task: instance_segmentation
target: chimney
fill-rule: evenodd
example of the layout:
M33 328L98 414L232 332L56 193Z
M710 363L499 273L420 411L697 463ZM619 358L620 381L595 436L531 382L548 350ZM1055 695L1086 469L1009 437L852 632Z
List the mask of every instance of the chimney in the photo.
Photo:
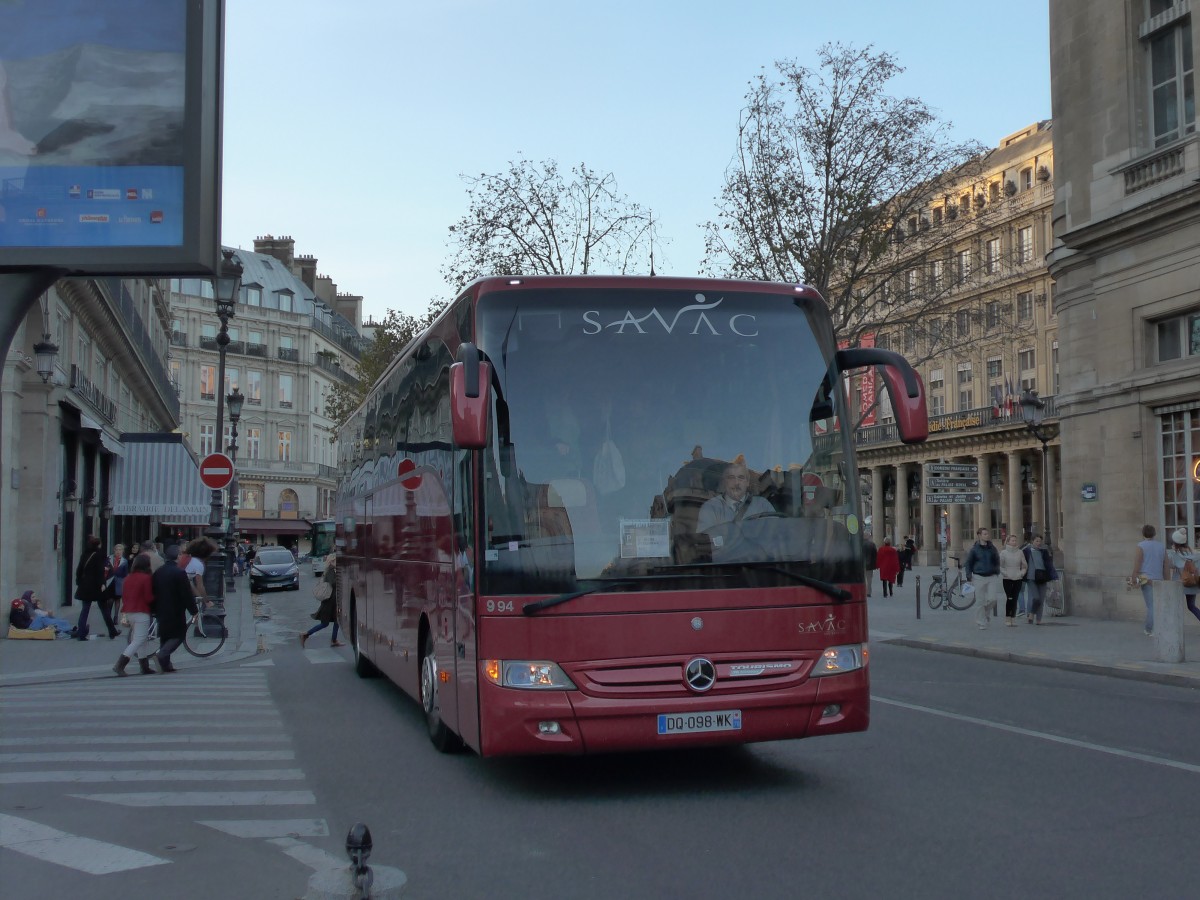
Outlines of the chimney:
M294 269L294 240L289 236L284 236L277 238L269 234L264 236L256 237L254 243L255 252L277 259L290 271Z

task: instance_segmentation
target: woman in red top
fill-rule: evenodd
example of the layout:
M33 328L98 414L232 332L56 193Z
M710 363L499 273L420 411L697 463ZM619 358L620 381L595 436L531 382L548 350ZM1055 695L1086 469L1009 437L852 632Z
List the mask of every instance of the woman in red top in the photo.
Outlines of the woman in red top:
M883 596L894 596L893 584L896 580L900 570L900 565L898 552L892 542L889 536L877 550L877 561L879 576L883 586Z
M142 674L152 674L148 651L145 656L139 657L139 652L147 645L153 599L151 577L151 560L147 554L140 554L134 559L130 574L125 578L122 594L123 609L131 625L130 642L112 669L117 675L124 676L126 667L131 659L138 657Z

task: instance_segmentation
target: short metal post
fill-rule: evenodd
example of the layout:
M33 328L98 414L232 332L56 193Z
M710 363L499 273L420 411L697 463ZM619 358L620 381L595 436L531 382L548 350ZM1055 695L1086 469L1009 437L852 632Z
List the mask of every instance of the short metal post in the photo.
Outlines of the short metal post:
M916 600L916 617L919 621L921 617L921 580L919 575L915 575L914 582L915 582Z

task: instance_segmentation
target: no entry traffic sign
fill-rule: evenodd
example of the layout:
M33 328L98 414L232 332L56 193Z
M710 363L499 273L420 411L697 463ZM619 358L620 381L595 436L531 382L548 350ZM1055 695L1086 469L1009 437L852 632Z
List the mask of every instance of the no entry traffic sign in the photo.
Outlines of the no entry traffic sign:
M228 456L222 453L213 453L203 458L200 464L200 476L204 485L213 490L219 490L225 488L231 483L234 473L234 463Z

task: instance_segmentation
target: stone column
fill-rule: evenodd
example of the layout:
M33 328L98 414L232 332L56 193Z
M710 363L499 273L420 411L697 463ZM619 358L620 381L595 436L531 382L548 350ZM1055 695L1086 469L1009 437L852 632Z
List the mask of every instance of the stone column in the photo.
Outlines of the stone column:
M902 540L905 535L910 533L910 522L911 516L908 483L911 468L910 464L901 464L896 467L896 478L897 484L895 506L895 525L892 536L894 545L901 546Z
M1060 520L1060 511L1061 491L1056 474L1056 467L1060 448L1047 446L1046 481L1044 488L1048 493L1050 517L1047 527L1046 538L1053 550L1058 551L1060 536L1058 532L1058 524Z
M989 474L989 455L982 454L976 458L977 478L980 486L979 491L983 499L981 503L975 505L975 529L982 527L990 527L990 501L988 484Z
M877 465L870 468L872 490L871 507L873 539L877 546L881 543L884 532L885 513L884 508L884 472L882 466Z
M918 556L919 564L926 565L933 565L939 559L938 555L940 550L937 540L936 506L927 502L928 487L923 484L921 492L920 514L922 538ZM923 483L926 476L922 474Z
M1009 532L1017 534L1020 542L1024 543L1025 533L1023 517L1022 491L1020 465L1021 461L1019 450L1006 453L1007 469L1006 484L1008 503Z

